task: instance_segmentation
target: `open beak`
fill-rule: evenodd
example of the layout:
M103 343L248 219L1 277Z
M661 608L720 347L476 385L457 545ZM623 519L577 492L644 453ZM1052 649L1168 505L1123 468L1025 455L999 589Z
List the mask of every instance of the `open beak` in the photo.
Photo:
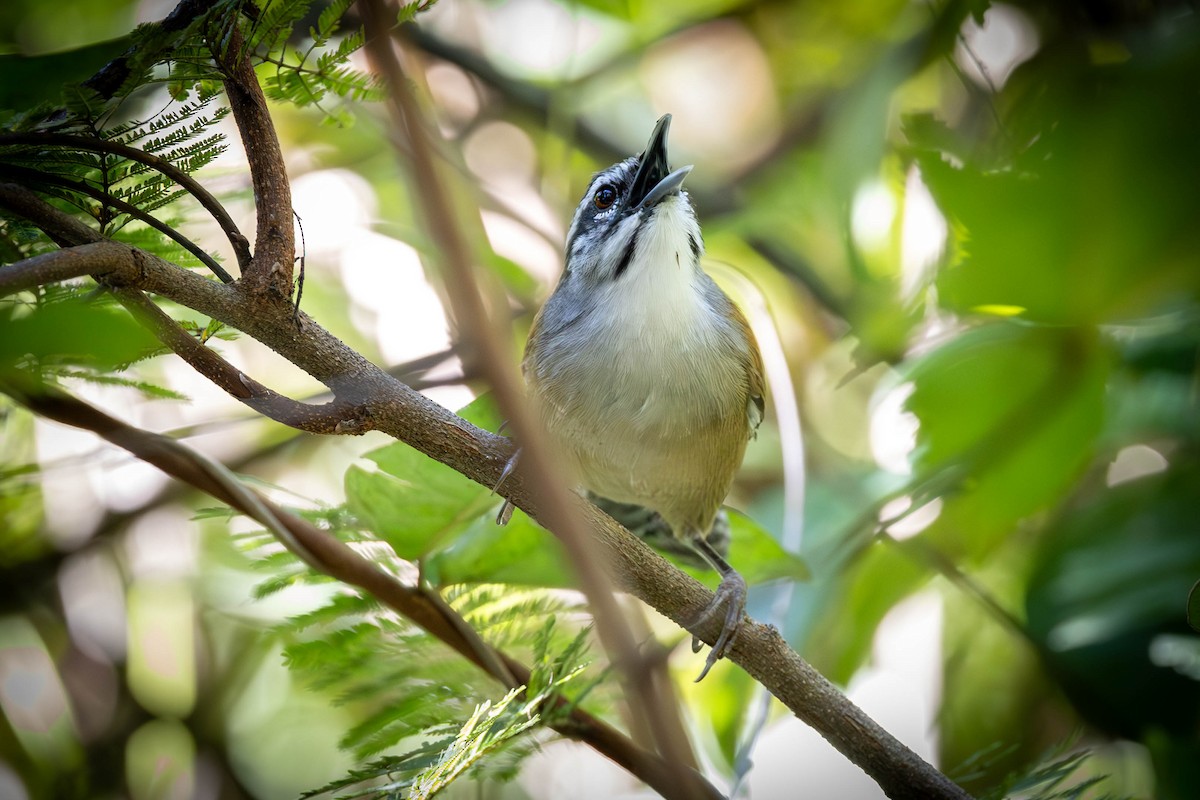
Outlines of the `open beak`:
M693 167L689 165L669 173L667 149L667 136L672 115L666 114L657 122L640 162L632 186L629 198L630 210L639 211L653 206L669 195L677 193Z

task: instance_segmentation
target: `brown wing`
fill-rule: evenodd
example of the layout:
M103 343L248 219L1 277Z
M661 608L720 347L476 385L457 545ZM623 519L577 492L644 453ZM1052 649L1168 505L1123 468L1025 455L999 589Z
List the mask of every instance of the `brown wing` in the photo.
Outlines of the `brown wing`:
M736 304L730 302L733 317L744 332L748 353L748 357L745 363L748 392L746 408L750 437L755 435L765 413L765 381L763 360L754 334L744 314Z

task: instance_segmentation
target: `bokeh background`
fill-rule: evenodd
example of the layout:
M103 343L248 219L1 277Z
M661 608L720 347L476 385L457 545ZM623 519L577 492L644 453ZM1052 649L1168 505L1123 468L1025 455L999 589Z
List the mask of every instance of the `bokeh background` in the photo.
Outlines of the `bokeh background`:
M1187 623L1188 593L1200 578L1200 28L1191 2L897 2L441 0L406 33L406 65L436 120L481 271L512 307L514 362L532 317L558 276L565 226L591 173L640 150L656 118L670 112L672 162L696 164L687 186L702 221L712 273L746 308L762 343L771 384L767 418L729 501L807 563L810 579L754 587L751 613L776 623L796 648L894 734L977 794L1004 788L1004 777L1065 752L1088 751L1071 781L1103 778L1083 796L1200 797L1200 639ZM290 674L276 624L328 596L330 587L301 585L258 599L263 578L233 536L250 530L121 452L0 403L0 797L290 797L338 776L355 763L337 744L360 712ZM456 339L420 222L420 200L405 183L382 107L331 95L275 109L306 245L305 311L375 362L413 377L438 403L458 409L485 389L451 351ZM292 505L328 512L346 501L346 470L386 437L311 438L255 417L174 358L139 364L138 376L186 396L178 401L81 381L71 389L133 424L178 436L255 479ZM714 779L754 797L878 798L878 788L806 728L763 699L736 668L722 664L702 686L682 689L694 738ZM135 23L163 18L171 2L7 0L0 9L0 49L36 59L0 72L6 108L43 98L47 87L85 77L118 52ZM645 794L627 776L568 743L549 742L512 783L454 787L450 797L613 797ZM291 396L317 395L322 388L252 340L217 345L244 372ZM199 176L253 229L249 181L237 132L227 125L229 150ZM224 241L204 216L181 205L182 229L217 253ZM698 665L681 653L673 664L685 685ZM405 364L437 353L420 374Z

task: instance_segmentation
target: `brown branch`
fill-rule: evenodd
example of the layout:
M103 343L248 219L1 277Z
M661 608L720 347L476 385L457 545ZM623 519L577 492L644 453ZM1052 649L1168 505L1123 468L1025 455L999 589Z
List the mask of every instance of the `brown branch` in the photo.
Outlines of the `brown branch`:
M694 776L685 766L697 763L686 738L674 735L683 727L665 724L678 713L676 699L659 690L662 685L650 679L636 641L613 594L610 580L602 566L604 558L570 500L570 490L561 478L549 450L530 413L510 354L500 343L512 340L504 316L490 314L475 279L471 249L455 220L455 211L435 165L441 160L434 147L426 121L404 75L389 35L390 21L396 17L382 0L367 0L360 5L364 19L367 56L389 88L391 118L396 129L404 133L410 156L404 159L422 202L420 207L440 262L452 310L471 358L484 371L500 407L522 446L521 465L533 479L546 526L563 542L595 620L597 633L624 682L633 729L647 731L668 763L678 765L678 785L688 787Z
M298 328L289 304L254 304L235 289L180 269L151 255L129 248L130 257L118 265L108 265L95 275L112 285L123 285L155 293L231 325L263 343L334 390L336 396L348 392L363 398L377 428L485 486L494 486L512 450L508 440L477 428L395 380L301 313ZM968 797L960 788L881 728L787 646L776 629L747 620L729 657L878 782L889 797L930 800ZM667 562L593 506L579 499L575 504L608 558L617 584L710 644L719 633L719 620L698 627L690 624L713 597L711 592ZM87 244L101 238L95 230L52 207L24 188L0 183L0 206L28 218L63 246ZM535 519L544 522L535 496L519 471L507 481L501 492Z
M0 133L0 145L24 145L71 148L118 155L156 170L172 180L194 197L201 206L212 215L230 243L241 272L246 269L251 259L249 241L241 232L223 205L194 178L165 159L122 143L67 134L35 133Z
M31 257L20 262L0 268L0 298L18 292L31 290L45 284L59 282L89 275L96 271L98 265L109 265L114 267L128 259L127 266L132 267L132 255L129 247L112 241L100 239L94 242L73 246Z
M314 406L277 393L246 375L182 328L139 290L127 287L117 287L112 290L114 295L135 317L167 346L196 370L232 396L264 416L298 430L319 434L362 434L372 429L371 419L363 406L335 398L332 402Z
M234 26L226 42L224 53L215 53L225 72L224 86L231 110L241 136L251 174L256 209L257 229L253 259L242 275L240 283L256 296L270 292L278 297L291 298L295 250L292 200L285 162L263 92L240 34Z
M470 627L448 605L419 588L407 586L339 540L298 516L287 512L253 490L229 479L226 472L201 454L172 439L125 424L59 390L47 387L19 386L0 380L0 389L42 417L93 432L174 477L219 500L270 528L283 524L287 532L285 539L301 550L300 556L321 572L363 590L458 652L507 688L529 684L529 667L471 635L463 635ZM561 734L585 742L669 798L721 797L720 793L697 774L692 772L695 790L684 791L677 780L677 770L658 757L635 746L627 737L592 715L560 698L556 706L567 714L564 722L551 724Z

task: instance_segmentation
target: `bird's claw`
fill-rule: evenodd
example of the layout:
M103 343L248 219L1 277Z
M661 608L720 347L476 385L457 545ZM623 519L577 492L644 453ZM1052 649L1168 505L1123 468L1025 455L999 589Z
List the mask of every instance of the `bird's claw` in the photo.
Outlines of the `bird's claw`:
M521 448L518 447L512 454L506 463L498 480L492 488L492 495L496 494L515 469L518 463L521 452ZM496 520L496 524L502 526L506 525L511 517L514 507L510 500L506 498L497 515Z
M703 624L718 614L722 606L726 606L722 630L706 659L705 666L695 682L702 680L717 661L724 657L736 642L744 617L747 593L746 583L740 574L732 570L722 578L713 599L697 618L695 624ZM694 653L699 652L704 643L697 637L693 635L692 648Z

